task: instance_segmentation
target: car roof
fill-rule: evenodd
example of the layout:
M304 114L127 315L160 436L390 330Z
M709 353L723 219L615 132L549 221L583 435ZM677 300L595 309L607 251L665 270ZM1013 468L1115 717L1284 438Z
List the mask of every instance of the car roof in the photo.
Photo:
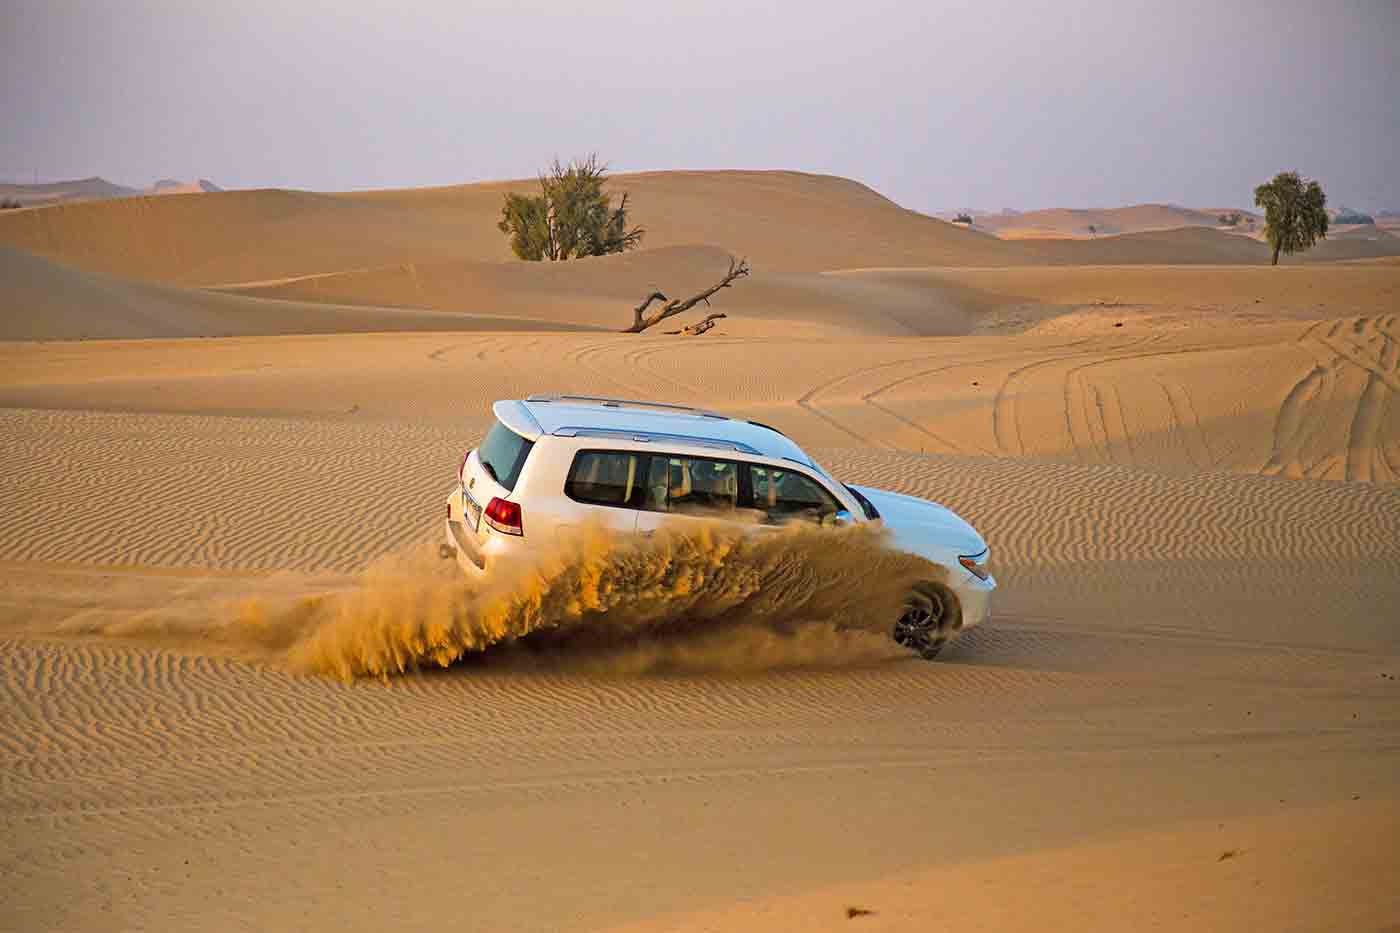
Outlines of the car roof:
M517 433L534 441L542 435L607 437L694 446L720 447L775 459L787 459L815 467L814 461L793 441L774 428L759 423L731 417L712 411L670 403L576 395L533 395L523 400L501 400L492 407L497 419Z

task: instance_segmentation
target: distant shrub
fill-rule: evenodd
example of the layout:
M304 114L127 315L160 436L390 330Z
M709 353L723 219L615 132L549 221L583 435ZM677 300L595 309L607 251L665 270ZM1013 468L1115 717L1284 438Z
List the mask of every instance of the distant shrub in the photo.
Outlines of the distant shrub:
M1244 218L1241 212L1235 211L1221 214L1218 219L1220 225L1230 227L1238 226Z
M1374 218L1369 215L1347 209L1342 209L1333 220L1333 224L1347 225L1374 224Z
M24 206L19 200L8 198L0 199L0 210L4 210L21 208Z
M624 193L616 207L603 189L608 177L607 166L592 155L585 159L576 159L566 166L556 158L550 168L539 176L540 195L505 194L498 230L509 236L512 250L519 259L534 261L556 261L620 253L639 246L645 232L640 226L628 229L628 196Z
M954 217L954 222L969 225L973 224L973 219L969 213L965 212L960 212Z

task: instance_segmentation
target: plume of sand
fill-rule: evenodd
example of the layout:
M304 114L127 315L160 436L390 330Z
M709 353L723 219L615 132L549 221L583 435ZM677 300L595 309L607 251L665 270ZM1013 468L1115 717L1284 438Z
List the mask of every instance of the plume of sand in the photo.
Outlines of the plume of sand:
M385 677L425 667L446 666L467 656L516 668L565 668L626 674L663 670L739 671L872 660L901 653L887 636L907 594L917 582L939 578L939 568L915 556L890 549L884 531L869 524L835 529L801 525L761 531L730 524L698 522L684 532L663 531L650 538L619 535L595 526L518 562L494 567L488 582L471 581L426 543L380 558L355 580L307 578L286 573L259 579L209 580L171 594L156 590L113 600L57 624L55 635L135 639L182 651L239 658L347 680L365 676Z
M475 586L425 547L383 559L367 571L359 587L281 613L298 631L285 656L294 669L339 677L386 676L426 666L447 665L465 656L512 644L551 654L613 655L624 669L649 669L670 664L744 667L746 659L789 656L799 662L840 655L870 656L875 643L881 644L913 584L938 577L938 569L923 559L888 548L882 531L867 525L833 529L796 526L758 533L716 524L700 524L684 533L662 532L650 538L621 537L594 527L530 560L494 568L490 583ZM277 616L251 602L244 611L258 616L262 638L278 627Z

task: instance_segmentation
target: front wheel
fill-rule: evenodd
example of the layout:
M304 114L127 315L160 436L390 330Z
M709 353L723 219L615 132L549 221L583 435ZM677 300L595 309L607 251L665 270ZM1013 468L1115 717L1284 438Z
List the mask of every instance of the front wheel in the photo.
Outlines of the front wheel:
M895 642L918 653L922 659L931 660L937 656L948 640L948 633L954 629L958 609L956 597L944 587L934 584L919 587L908 597L904 610L894 626L892 635Z

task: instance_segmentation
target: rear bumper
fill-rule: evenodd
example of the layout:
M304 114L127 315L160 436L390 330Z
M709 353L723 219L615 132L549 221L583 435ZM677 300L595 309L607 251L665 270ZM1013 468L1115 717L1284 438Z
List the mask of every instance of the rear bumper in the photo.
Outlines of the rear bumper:
M461 568L471 577L478 577L484 574L489 563L487 553L475 536L464 523L460 490L455 486L447 497L447 516L444 526L445 541Z
M471 570L480 572L486 570L486 558L472 536L459 521L450 518L445 521L447 543L454 552L459 563L463 564L465 570L469 564Z

